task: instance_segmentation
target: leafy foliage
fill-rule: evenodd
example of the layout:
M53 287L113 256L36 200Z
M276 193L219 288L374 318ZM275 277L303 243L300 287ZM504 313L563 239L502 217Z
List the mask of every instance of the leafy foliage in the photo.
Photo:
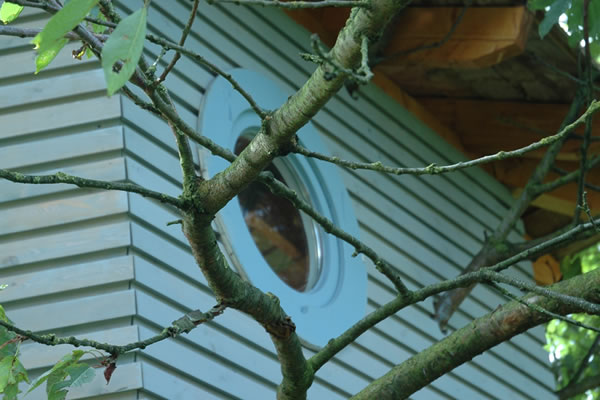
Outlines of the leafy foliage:
M24 8L24 7L16 4L5 1L0 8L0 19L5 25L15 20L20 14Z
M36 58L36 74L47 66L56 56L68 41L64 36L81 22L98 2L98 0L75 0L69 2L50 19L44 28L32 41L38 51L38 55Z
M542 38L546 35L559 20L564 13L566 18L565 22L569 36L569 44L573 47L579 46L584 38L583 27L583 6L584 2L581 0L530 0L528 3L529 8L533 10L540 10L545 11L545 16L539 26L539 33ZM592 56L598 61L600 57L600 0L590 0L588 21L589 25L590 48Z
M135 12L120 22L105 44L102 53L102 65L107 83L109 97L123 87L133 74L142 53L145 38L147 11L145 7Z
M547 343L545 347L550 353L550 357L557 382L557 389L562 389L570 383L597 337L598 333L587 329L581 328L560 320L552 320L547 324L546 333ZM562 261L561 268L565 279L593 270L600 266L600 245L595 245ZM592 355L587 366L583 369L578 381L584 378L600 374L600 358ZM571 317L587 325L600 328L600 316L581 314L575 314ZM600 387L576 396L572 398L578 400L589 399L600 399Z
M95 372L93 368L86 364L78 362L85 352L81 350L74 350L73 352L66 355L48 371L42 375L32 384L27 393L31 392L43 383L47 381L46 390L49 400L63 400L67 395L69 387L77 387L92 380L95 376Z
M15 333L8 331L5 327L0 327L0 393L4 393L4 399L9 400L16 399L19 392L18 385L21 381L29 382L27 374L23 366L18 358L19 346L20 340ZM6 322L10 322L6 315L2 306L0 306L0 319Z

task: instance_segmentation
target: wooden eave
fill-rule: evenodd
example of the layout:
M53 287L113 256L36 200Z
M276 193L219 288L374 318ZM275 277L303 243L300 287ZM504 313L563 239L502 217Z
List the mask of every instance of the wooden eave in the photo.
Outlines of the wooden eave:
M375 44L372 59L384 57L384 61L375 66L375 83L467 156L472 158L520 147L556 132L576 91L577 84L560 71L576 76L577 53L567 45L566 34L557 25L542 42L537 32L541 16L532 14L523 1L497 0L476 0L467 9L452 35L446 37L464 8L464 0L416 0L399 15L379 43ZM347 18L350 10L331 8L288 12L290 16L320 37L325 44L331 46ZM485 166L486 170L511 189L515 195L519 193L544 151L529 153L523 160L501 161ZM536 201L535 206L557 216L556 220L565 220L560 216L573 215L577 190L574 183L544 195ZM558 157L560 167L568 171L578 169L580 140L574 138L566 144ZM527 230L536 235L543 231L544 218L525 218ZM593 211L600 208L600 194L589 192L588 199ZM588 182L600 184L600 171L593 170L588 175ZM414 49L444 40L442 45L418 51ZM591 145L591 154L600 153L600 142ZM600 137L600 126L596 123L592 135Z

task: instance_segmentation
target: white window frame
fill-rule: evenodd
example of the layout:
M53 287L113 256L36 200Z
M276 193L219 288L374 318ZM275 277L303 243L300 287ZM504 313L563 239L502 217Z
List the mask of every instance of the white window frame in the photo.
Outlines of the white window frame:
M285 284L270 268L257 247L245 222L239 203L235 197L218 214L217 229L221 231L225 248L234 267L247 279L263 291L275 294L279 299L284 310L291 316L297 327L296 331L306 345L320 347L358 321L365 314L367 297L367 278L366 269L360 257L352 257L354 250L349 244L320 230L318 237L322 247L322 268L316 283L306 291L299 292ZM198 123L199 132L220 145L232 151L239 136L250 130L258 131L261 121L244 98L223 78L219 76L211 83L204 96ZM306 188L311 202L316 209L342 229L358 238L358 225L349 196L339 173L333 164L292 154L287 156L286 163L292 166ZM241 69L227 71L254 99L260 107L270 110L276 109L284 103L288 96L271 80L257 72ZM310 122L297 132L300 143L310 149L327 154L326 148L315 127ZM228 161L202 152L202 167L204 175L211 177L230 166ZM307 221L303 214L303 222Z

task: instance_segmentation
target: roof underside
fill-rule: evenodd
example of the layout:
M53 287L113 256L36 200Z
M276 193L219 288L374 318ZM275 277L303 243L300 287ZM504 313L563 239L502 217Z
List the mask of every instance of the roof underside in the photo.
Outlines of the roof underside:
M475 157L520 147L557 132L578 86L577 50L569 47L566 34L557 24L542 41L538 33L538 25L544 15L534 14L528 10L524 1L496 0L415 0L397 18L378 43L372 47L371 60L378 60L374 69L376 74L375 83L412 111L469 157ZM528 232L534 237L547 233L551 227L546 223L551 219L554 226L569 221L575 207L576 185L572 184L541 197L525 216ZM289 12L290 16L310 30L318 34L322 41L331 46L347 18L349 10L337 9L317 9ZM502 161L486 166L486 170L518 194L544 153L539 151L530 153L524 159ZM560 167L568 171L578 169L580 140L575 138L567 142L558 157ZM591 208L600 207L600 194L589 191L588 198ZM590 183L600 184L600 173L592 171L587 178ZM418 102L407 102L401 92L407 93ZM600 136L600 129L596 128L592 134ZM548 179L560 176L554 173Z

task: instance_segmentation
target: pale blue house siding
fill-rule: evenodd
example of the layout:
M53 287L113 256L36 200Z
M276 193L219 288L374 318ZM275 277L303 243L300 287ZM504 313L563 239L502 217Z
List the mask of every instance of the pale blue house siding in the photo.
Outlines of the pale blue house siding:
M0 282L11 286L0 294L0 300L16 324L36 331L78 335L123 343L151 336L189 310L211 308L215 303L177 225L165 225L178 217L163 206L135 195L84 190L63 186L32 187L0 182ZM171 133L165 124L120 96L105 98L103 75L94 61L72 61L69 48L32 81L34 55L26 40L0 37L0 162L3 167L34 173L60 170L97 179L127 180L177 196L181 176ZM507 190L479 169L428 178L392 177L369 172L341 172L360 224L362 239L398 268L411 289L455 276L480 248L485 231L495 227L511 199ZM243 314L228 310L215 321L177 339L158 344L122 359L109 386L101 378L73 393L76 399L111 392L109 398L182 399L236 398L251 399L273 398L281 375L272 344L264 329ZM362 89L358 102L341 92L313 120L333 154L344 158L411 166L448 163L462 158L454 149L372 85ZM276 9L202 5L187 45L224 68L242 67L262 72L291 94L308 76L314 66L299 59L298 53L308 50L309 34ZM478 357L415 394L414 399L535 399L551 397L553 380L543 348L543 328L537 328ZM443 337L430 317L431 300L405 310L366 333L321 370L309 394L309 399L341 399L349 397L398 363ZM201 66L183 57L167 81L181 116L195 127L203 94L214 77ZM149 31L178 40L189 1L151 2ZM485 287L478 286L449 323L452 330L493 309L505 299ZM22 345L23 361L35 376L65 354L66 348L45 349L33 344ZM392 286L368 264L368 312L393 298ZM40 26L41 13L26 14L19 23L29 27ZM511 273L527 280L531 269L524 264ZM145 54L152 60L160 49L150 44Z

